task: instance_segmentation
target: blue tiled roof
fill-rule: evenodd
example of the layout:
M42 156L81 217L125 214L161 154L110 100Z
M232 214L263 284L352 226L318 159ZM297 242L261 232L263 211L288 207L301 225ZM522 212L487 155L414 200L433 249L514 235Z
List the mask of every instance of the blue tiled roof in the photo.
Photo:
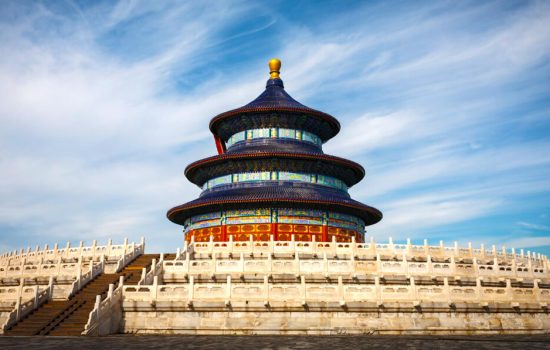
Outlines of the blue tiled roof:
M225 139L237 132L253 127L288 127L301 129L315 133L325 141L336 135L340 129L340 124L335 118L328 114L308 107L300 103L293 98L285 91L283 81L280 78L267 80L265 91L253 101L243 106L220 114L214 117L210 123L210 128L213 133ZM290 116L281 116L281 120L275 121L270 117L262 116L262 114L270 113L275 112L281 114L290 114ZM253 115L253 120L249 120L245 118L241 121L243 115ZM306 116L297 120L296 115ZM297 123L304 127L297 127Z
M220 190L213 190L205 191L199 198L192 201L171 209L168 213L168 217L171 221L181 224L189 217L198 213L218 210L222 208L239 208L260 206L286 206L291 205L305 208L318 207L351 214L362 218L368 226L381 220L382 216L381 212L376 209L351 199L345 192L320 186L303 185L295 183L290 186L283 186L277 183L266 183L262 186L236 186L232 188L220 188Z
M250 108L293 108L306 110L317 111L306 106L298 102L289 95L284 89L284 85L282 79L276 78L278 79L269 79L266 84L266 88L264 92L254 100L241 108L247 109Z

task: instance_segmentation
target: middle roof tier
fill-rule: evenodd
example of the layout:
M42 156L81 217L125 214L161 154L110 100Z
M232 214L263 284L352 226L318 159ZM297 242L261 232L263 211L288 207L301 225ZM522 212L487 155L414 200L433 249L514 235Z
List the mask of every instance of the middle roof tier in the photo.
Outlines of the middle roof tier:
M294 153L257 151L253 153L227 153L206 158L195 162L188 165L185 171L186 177L193 183L200 187L209 180L220 176L240 173L264 171L285 171L297 173L304 173L326 175L342 180L349 188L362 180L365 175L365 171L363 167L357 163L346 159L329 155L316 153Z

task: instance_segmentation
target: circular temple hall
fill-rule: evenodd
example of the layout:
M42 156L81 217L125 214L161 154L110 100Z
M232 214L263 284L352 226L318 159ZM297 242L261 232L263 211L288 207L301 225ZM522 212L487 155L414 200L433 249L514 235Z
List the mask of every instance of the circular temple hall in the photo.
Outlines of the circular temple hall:
M213 134L218 154L195 162L186 167L185 176L203 190L199 198L171 209L166 213L170 221L183 226L185 241L268 241L272 239L276 241L364 242L365 227L381 221L382 213L377 209L353 200L347 190L364 178L365 172L362 166L349 160L325 154L322 148L323 144L338 134L340 127L338 120L329 114L307 107L293 99L285 90L279 74L281 63L277 58L269 61L270 75L263 93L245 106L219 114L210 121L210 129Z

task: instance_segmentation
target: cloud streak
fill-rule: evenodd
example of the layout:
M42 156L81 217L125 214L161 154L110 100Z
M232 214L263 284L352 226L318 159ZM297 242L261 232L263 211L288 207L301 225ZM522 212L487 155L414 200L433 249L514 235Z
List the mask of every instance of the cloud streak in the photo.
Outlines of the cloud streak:
M348 8L301 5L300 12L288 11L296 4L281 2L267 9L260 3L239 2L163 3L123 1L78 5L74 3L6 3L0 16L0 123L0 247L8 249L56 241L112 237L116 239L149 237L151 250L172 251L181 244L181 230L163 217L168 208L196 197L200 191L183 178L184 165L216 152L206 125L212 116L248 102L261 93L266 75L265 61L273 55L283 58L282 75L288 92L306 105L332 113L342 122L342 133L324 146L326 152L355 159L367 168L367 179L352 189L353 196L384 211L384 221L368 230L377 237L448 239L484 241L488 244L513 243L518 247L550 246L544 235L548 226L550 158L550 93L545 84L550 76L549 37L550 6L544 2L525 2L509 5L502 2L437 3L411 7L407 2L359 3Z

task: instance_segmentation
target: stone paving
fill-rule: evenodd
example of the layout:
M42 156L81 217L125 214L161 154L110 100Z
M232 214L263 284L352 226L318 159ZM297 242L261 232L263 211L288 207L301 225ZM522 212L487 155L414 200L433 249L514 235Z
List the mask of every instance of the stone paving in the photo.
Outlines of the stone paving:
M0 336L0 349L6 350L13 349L76 349L81 350L92 349L96 350L107 349L219 349L227 350L234 349L253 349L257 350L266 349L278 350L295 349L387 349L395 350L412 349L426 350L439 349L451 350L460 349L493 349L497 350L516 349L550 349L550 335L520 336L140 336L121 335L94 338L90 337L14 337Z

